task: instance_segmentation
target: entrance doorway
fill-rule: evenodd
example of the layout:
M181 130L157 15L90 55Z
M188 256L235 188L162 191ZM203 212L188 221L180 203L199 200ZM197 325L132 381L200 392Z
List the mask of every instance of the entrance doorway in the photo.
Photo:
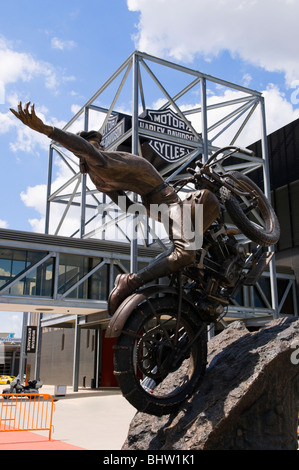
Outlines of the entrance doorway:
M113 347L116 342L116 338L106 338L105 335L106 331L102 329L102 353L101 376L101 387L118 387L117 379L113 373Z

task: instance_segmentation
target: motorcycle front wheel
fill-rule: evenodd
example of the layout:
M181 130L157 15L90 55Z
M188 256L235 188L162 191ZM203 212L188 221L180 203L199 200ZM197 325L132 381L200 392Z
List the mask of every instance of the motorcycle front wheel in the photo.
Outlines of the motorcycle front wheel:
M125 324L123 331L114 347L114 371L124 397L139 411L159 416L172 413L190 396L204 374L206 366L207 352L207 340L206 325L201 322L195 313L193 307L183 301L179 314L177 298L168 296L148 300L136 308ZM190 346L190 342L201 328L201 335Z
M231 192L225 188L221 188L225 206L230 217L234 223L249 239L258 244L264 246L268 246L276 244L280 236L280 227L278 219L272 206L260 188L248 177L240 172L234 171L227 174L226 181L234 187L239 194Z

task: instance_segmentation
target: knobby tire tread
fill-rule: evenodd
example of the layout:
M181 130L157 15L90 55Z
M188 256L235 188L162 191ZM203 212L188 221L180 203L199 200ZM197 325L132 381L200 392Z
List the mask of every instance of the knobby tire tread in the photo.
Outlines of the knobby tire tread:
M194 366L195 372L191 378L187 388L176 396L171 396L164 398L159 398L152 396L143 389L135 375L134 362L134 338L124 333L126 329L131 330L140 331L140 327L144 321L143 314L148 320L152 315L152 311L145 301L141 306L136 309L128 320L124 328L124 332L118 339L114 349L114 371L123 394L128 401L139 411L159 416L171 413L176 410L183 401L191 395L204 373L206 367L207 349L207 340L205 334L202 340L197 342L194 348L197 348L195 355L197 362ZM166 298L151 300L152 305L157 309L167 310L168 314L177 312L177 303L173 297L167 296ZM197 332L202 323L192 310L192 307L183 303L182 308L182 313L185 322L189 321L189 326L193 331ZM140 315L141 308L143 315Z
M268 246L276 244L280 236L280 227L278 219L272 206L259 187L249 178L240 172L235 171L228 174L228 180L230 174L240 181L245 183L247 187L255 190L258 194L262 204L265 213L263 214L266 225L266 230L258 227L251 222L244 213L237 199L230 191L226 191L225 202L224 200L225 206L232 220L235 224L249 239L258 244L264 246Z

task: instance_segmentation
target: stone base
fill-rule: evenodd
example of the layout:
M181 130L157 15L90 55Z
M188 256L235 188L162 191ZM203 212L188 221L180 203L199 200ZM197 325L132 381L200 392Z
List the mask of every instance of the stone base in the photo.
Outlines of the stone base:
M236 321L209 342L209 350L207 371L202 383L191 398L186 402L176 414L159 417L137 412L131 423L127 439L123 446L122 450L296 450L298 445L297 438L297 426L299 403L299 319L284 318L270 322L266 327L251 334L242 322Z

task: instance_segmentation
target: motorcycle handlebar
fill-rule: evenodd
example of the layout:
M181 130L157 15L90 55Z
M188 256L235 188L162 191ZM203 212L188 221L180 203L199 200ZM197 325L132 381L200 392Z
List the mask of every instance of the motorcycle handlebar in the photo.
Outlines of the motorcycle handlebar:
M238 150L239 152L244 154L248 156L253 156L255 155L253 151L246 148L239 148Z
M254 156L254 152L246 148L242 148L237 146L227 146L217 150L208 160L204 165L205 166L209 165L218 155L225 152L226 151L230 151L223 157L225 158L232 155L237 152L242 153L245 155L250 156Z
M217 150L205 163L200 162L199 160L195 162L198 167L201 168L207 167L218 155L225 152L225 150L229 152L221 158L225 158L224 159L232 155L237 152L240 153L244 154L244 155L253 157L255 155L254 151L250 150L249 149L236 146L227 146ZM197 171L192 168L188 167L187 170L190 173L194 176L196 176L197 175Z

